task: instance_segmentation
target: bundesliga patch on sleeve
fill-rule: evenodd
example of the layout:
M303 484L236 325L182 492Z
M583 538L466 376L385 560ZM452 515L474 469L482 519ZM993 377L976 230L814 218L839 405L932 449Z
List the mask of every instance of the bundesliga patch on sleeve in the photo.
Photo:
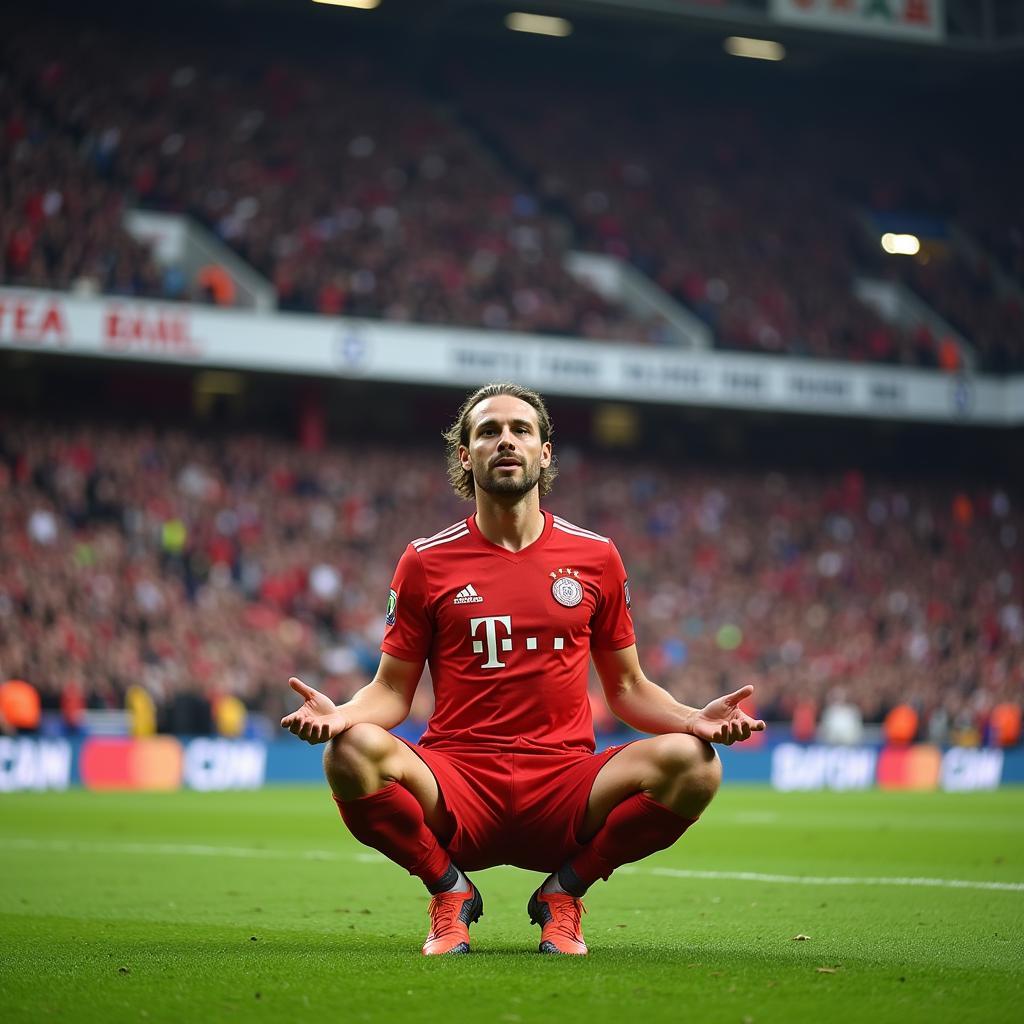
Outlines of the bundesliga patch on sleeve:
M628 578L627 580L625 580L623 585L624 589L624 596L625 602L627 609L631 609L631 598Z
M390 627L394 625L396 621L397 603L397 594L394 589L390 589L387 605L386 618L386 626Z

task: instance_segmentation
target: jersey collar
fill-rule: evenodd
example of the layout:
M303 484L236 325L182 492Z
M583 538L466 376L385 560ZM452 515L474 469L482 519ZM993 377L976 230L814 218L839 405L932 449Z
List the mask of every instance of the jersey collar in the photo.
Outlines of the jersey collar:
M516 553L492 542L481 533L475 519L475 513L470 515L466 521L471 533L481 546L513 563L521 562L546 544L552 532L553 526L553 516L542 509L541 513L544 518L544 526L539 537L533 542Z

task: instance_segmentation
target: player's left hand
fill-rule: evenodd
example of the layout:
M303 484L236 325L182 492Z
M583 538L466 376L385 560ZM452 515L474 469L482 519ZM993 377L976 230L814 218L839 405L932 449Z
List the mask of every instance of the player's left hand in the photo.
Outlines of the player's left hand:
M763 731L766 725L763 721L753 719L740 709L739 705L753 693L753 686L747 685L736 691L712 701L696 714L693 724L692 734L707 741L726 745L747 740L753 732Z

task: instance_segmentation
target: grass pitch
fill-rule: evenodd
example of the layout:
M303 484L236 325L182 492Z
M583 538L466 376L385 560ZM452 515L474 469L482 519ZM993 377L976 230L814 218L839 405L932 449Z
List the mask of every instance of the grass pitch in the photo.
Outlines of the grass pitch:
M4 1021L282 1021L300 1018L335 1021L640 1022L900 1021L1017 1022L1024 1004L1024 790L984 794L777 794L765 789L726 787L702 821L674 847L592 888L583 925L592 953L586 960L538 955L538 929L529 925L524 905L540 876L502 867L473 876L484 894L485 916L472 930L474 952L468 957L425 959L417 953L426 929L426 896L419 883L348 837L324 789L274 789L242 794L17 794L0 796L0 1018Z

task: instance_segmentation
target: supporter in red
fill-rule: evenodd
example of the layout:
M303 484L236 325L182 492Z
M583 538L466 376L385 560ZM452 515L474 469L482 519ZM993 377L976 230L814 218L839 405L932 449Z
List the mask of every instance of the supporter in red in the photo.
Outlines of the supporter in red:
M457 494L475 500L476 514L406 548L392 581L380 665L373 681L341 707L294 677L290 683L305 703L280 723L310 743L327 743L324 768L342 816L353 835L422 879L433 896L424 955L469 952L469 927L484 911L479 891L463 872L507 863L549 875L528 901L531 920L542 927L540 952L586 955L580 920L586 888L623 865L671 845L693 824L718 790L721 768L710 742L732 744L765 727L738 708L753 690L747 686L699 709L682 705L644 675L637 658L626 572L612 542L539 508L554 475L550 419L539 395L515 384L486 385L469 396L449 433L449 474ZM636 729L661 735L596 754L587 680L592 656L611 712ZM435 694L435 710L419 744L404 743L387 732L406 718L427 661Z
M938 348L938 361L940 369L948 373L954 373L962 370L962 359L959 346L954 338L946 337L940 341Z
M1004 747L1014 746L1020 742L1022 733L1022 709L1019 703L1007 701L997 704L991 711L989 721L992 742L995 746Z

